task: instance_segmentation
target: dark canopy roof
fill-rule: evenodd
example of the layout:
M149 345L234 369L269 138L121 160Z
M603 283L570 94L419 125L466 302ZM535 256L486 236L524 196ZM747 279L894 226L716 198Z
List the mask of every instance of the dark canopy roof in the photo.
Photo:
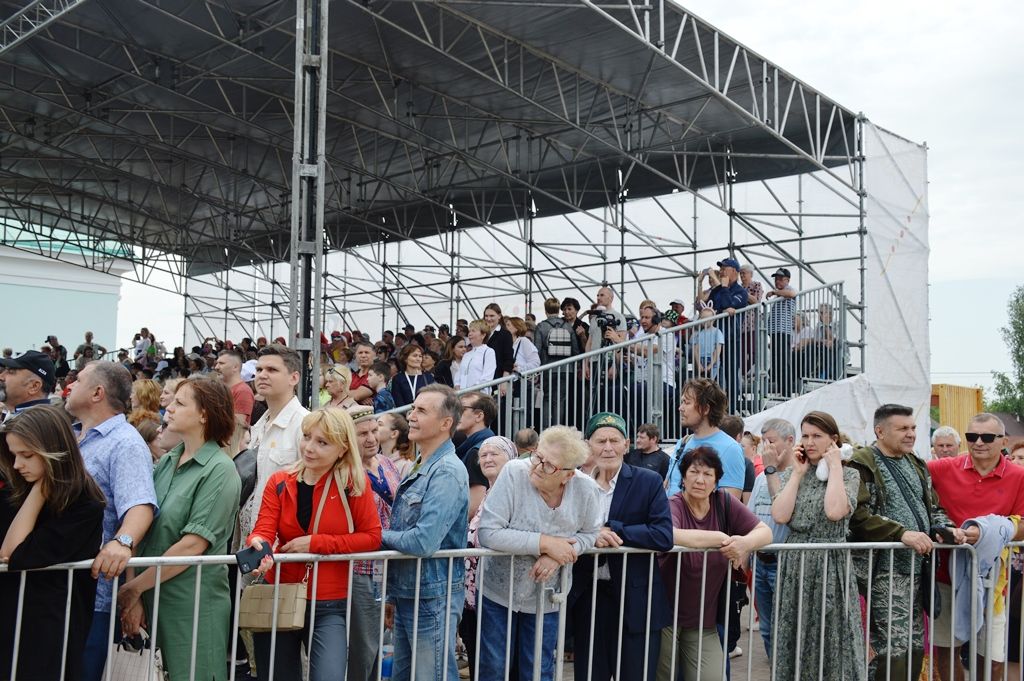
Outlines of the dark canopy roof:
M854 150L854 115L672 3L645 5L562 0L453 0L448 2L335 0L331 4L327 149L326 232L334 249L391 238L419 238L452 229L517 219L530 207L544 216L598 208L615 201L620 178L632 198L705 187L733 178L746 181L847 164ZM269 259L287 259L293 130L295 5L288 2L161 0L42 0L29 8L50 7L36 26L18 15L0 45L0 217L44 230L53 228L128 247L184 256L193 275ZM3 0L0 16L13 16L20 3Z

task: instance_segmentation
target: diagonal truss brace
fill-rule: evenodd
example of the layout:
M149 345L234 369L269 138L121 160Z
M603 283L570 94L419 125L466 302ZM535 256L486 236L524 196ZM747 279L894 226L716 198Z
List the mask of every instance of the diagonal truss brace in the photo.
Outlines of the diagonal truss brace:
M86 0L35 0L2 22L0 26L0 55L31 37L42 30L65 14L84 2Z

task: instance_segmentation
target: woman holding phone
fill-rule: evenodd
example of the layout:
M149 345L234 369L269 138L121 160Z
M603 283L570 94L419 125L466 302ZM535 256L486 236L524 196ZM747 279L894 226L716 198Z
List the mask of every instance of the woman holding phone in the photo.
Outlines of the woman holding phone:
M826 678L838 681L863 681L866 677L864 639L858 591L853 570L846 567L850 557L846 549L798 552L782 551L778 561L777 592L778 616L772 643L780 654L774 656L775 678L779 681ZM794 449L794 464L780 475L781 488L773 500L772 516L776 523L787 524L791 530L786 543L845 543L849 527L849 521L856 507L860 478L856 471L843 465L840 453L840 432L835 419L825 412L811 411L801 421L801 441Z
M364 469L352 416L345 409L323 408L306 415L302 422L300 458L290 470L279 471L271 476L263 492L263 499L253 533L248 538L248 545L261 550L269 543L277 553L341 554L373 551L380 548L382 529L370 482ZM307 563L283 563L275 568L271 557L265 557L258 570L268 582L295 583L306 581L310 603L306 611L306 625L300 630L276 632L276 652L274 660L274 679L302 678L301 650L312 639L312 645L307 649L310 681L344 680L347 663L347 600L350 594L349 561L321 562L315 572ZM262 678L270 666L272 633L254 633L257 667Z

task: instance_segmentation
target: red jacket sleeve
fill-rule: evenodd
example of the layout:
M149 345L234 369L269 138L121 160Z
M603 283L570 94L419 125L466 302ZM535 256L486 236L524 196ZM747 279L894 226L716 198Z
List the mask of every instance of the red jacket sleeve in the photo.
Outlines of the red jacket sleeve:
M279 472L271 476L265 487L259 513L252 533L246 539L246 547L253 537L258 536L274 545L277 537L281 511L281 495L278 494L277 487L284 479L284 474Z
M369 479L367 478L363 493L358 496L349 496L348 499L354 525L350 534L339 535L333 534L313 534L310 541L310 551L319 554L340 554L365 552L378 550L381 545L382 530Z

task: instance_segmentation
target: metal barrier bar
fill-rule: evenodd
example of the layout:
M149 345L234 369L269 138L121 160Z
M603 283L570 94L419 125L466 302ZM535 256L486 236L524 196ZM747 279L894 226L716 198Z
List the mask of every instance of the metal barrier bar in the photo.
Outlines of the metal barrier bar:
M722 311L669 328L663 326L619 343L603 343L598 348L474 386L460 387L459 394L480 390L496 396L500 413L493 430L511 437L519 428L532 427L538 432L551 425L583 426L592 414L605 410L622 414L631 430L646 422L658 425L665 441L675 440L685 435L676 414L682 385L689 379L705 376L716 380L728 394L730 413L752 414L846 376L845 298L841 281L797 292L791 299L777 297L730 312ZM407 406L392 411L400 414L411 408ZM600 333L595 323L591 333Z
M907 664L906 677L912 681L911 671L919 625L923 625L918 594L920 572L916 558L909 562L908 572L899 578L899 558L915 555L901 544L883 543L791 543L764 547L751 558L755 590L758 561L771 554L777 559L777 585L795 576L800 587L796 600L795 621L780 622L780 598L773 598L772 654L762 659L760 653L755 667L753 637L753 604L748 618L749 650L746 678L751 679L762 673L766 664L774 677L779 657L779 630L790 626L797 634L791 654L796 678L829 679L830 656L837 652L828 648L827 627L831 626L827 617L829 592L821 582L823 576L838 574L841 583L831 585L832 591L843 596L842 608L848 607L855 579L859 580L865 606L864 632L865 654L861 662L866 670L881 664L886 665L883 677L903 681L903 676L896 675L894 665L905 657ZM660 674L664 660L672 678L678 668L683 655L693 656L680 647L680 596L678 592L671 605L672 622L664 636L658 639L664 644L659 657L649 656L654 593L655 566L652 552L635 549L598 549L579 559L594 561L590 600L591 614L586 646L590 654L585 664L590 676L600 642L595 640L595 618L597 611L598 562L601 556L622 556L622 575L630 561L649 560L644 651L643 679L656 663ZM967 668L968 678L993 679L991 659L1007 657L998 678L1006 681L1011 678L1009 656L1012 645L1019 653L1024 651L1024 638L1011 639L1007 628L993 641L998 602L1004 616L1009 617L1015 601L998 595L990 587L980 610L977 602L971 598L971 637L966 643L970 652ZM562 678L562 656L567 628L567 601L572 569L562 568L558 574L555 592L541 584L536 593L536 611L530 618L534 623L532 673L534 679L544 678L545 655L556 654L553 678ZM160 570L173 566L196 567L194 578L182 573L179 577L195 579L191 618L192 639L187 661L188 677L195 679L199 642L200 595L202 580L217 566L234 563L234 556L133 558L129 566L135 569L154 567L157 572L151 622L154 646L159 644ZM284 554L276 557L275 596L280 593L281 567L289 563L311 563L312 593L318 594L321 564L342 561L367 560L392 561L417 560L417 576L422 577L423 560L389 550L346 555ZM677 547L661 557L679 554L701 554L699 572L690 577L699 580L700 593L682 596L701 599L695 606L700 624L695 640L689 639L696 652L697 679L701 678L706 643L703 626L706 604L714 601L720 574L711 574L708 561L711 550L694 550ZM447 652L452 644L452 607L462 607L463 603L452 603L462 590L461 585L452 583L455 561L470 557L515 561L516 556L483 549L466 549L439 552L430 558L443 558L447 561L444 612L445 619L443 646ZM481 606L486 575L486 560L477 567L478 592L477 651L481 649L482 631L489 631L488 641L494 641L495 625L503 628L505 654L504 677L509 677L515 654L512 642L514 592L517 587L516 579L510 579L508 605L503 622L485 621ZM31 678L31 674L18 668L18 651L29 573L38 571L26 571L21 574L13 640L11 678ZM950 553L950 563L955 575L957 560L971 560L970 580L973 585L981 577L977 555L971 546L947 546L936 544L936 554ZM43 570L67 570L69 591L63 623L53 622L54 627L62 626L65 643L62 658L68 655L68 630L72 607L73 571L90 569L91 562L83 562L52 566ZM279 605L275 597L270 633L269 669L260 670L260 678L274 678L278 639L276 626ZM386 568L382 580L378 630L378 662L384 657L385 618L388 596ZM988 576L990 586L1003 576L1006 594L1012 594L1021 577L1007 562ZM949 660L935 658L934 637L923 652L927 652L929 674L939 663L952 675L959 665L955 646ZM556 605L557 617L556 645L551 650L545 647L547 618L545 611L551 602ZM314 597L308 608L308 630L303 638L307 652L312 649L317 621L317 601ZM626 630L623 607L627 594L624 584L618 588L619 618L615 624L620 642ZM410 648L417 651L421 600L417 586ZM734 613L727 608L720 623L725 628L720 642L723 659L728 663L728 627ZM871 659L872 632L884 631L885 654ZM733 589L746 587L726 576L719 593L728 604ZM885 601L877 603L873 587L877 573L888 587ZM346 642L353 640L352 621L353 604L350 599L346 606ZM239 616L237 609L235 615L225 619L224 625L233 637L237 636ZM622 669L623 651L618 649L615 659L616 674L632 675L636 671ZM675 565L675 591L683 583L682 560ZM909 623L897 621L904 604L911 615ZM816 617L808 619L804 615L813 604L821 608ZM808 567L814 554L820 555L822 569ZM954 626L957 613L954 603L947 603ZM446 654L439 667L447 674L450 657ZM934 583L937 561L932 561L928 573ZM417 654L406 661L416 674ZM868 567L866 573L857 574L856 561ZM894 644L907 643L907 651L894 651ZM474 661L476 678L480 678L479 654ZM351 561L347 567L351 586L354 567ZM933 612L936 598L933 594L927 597ZM739 679L744 676L733 667L732 678ZM241 585L235 589L236 604L240 601ZM155 671L150 657L149 678L154 678ZM978 648L978 635L984 636L985 646ZM378 664L376 678L382 679L382 666ZM1010 544L1013 549L1024 547L1024 542ZM985 666L984 672L977 669L979 659ZM802 669L805 660L814 667ZM885 618L884 622L876 621L873 626L872 618ZM1024 594L1017 599L1024 607ZM515 576L514 568L510 566L509 575ZM909 592L900 591L904 582ZM982 634L975 633L983 622ZM183 679L182 666L176 673ZM577 631L577 640L586 633ZM307 664L315 664L310 655Z

